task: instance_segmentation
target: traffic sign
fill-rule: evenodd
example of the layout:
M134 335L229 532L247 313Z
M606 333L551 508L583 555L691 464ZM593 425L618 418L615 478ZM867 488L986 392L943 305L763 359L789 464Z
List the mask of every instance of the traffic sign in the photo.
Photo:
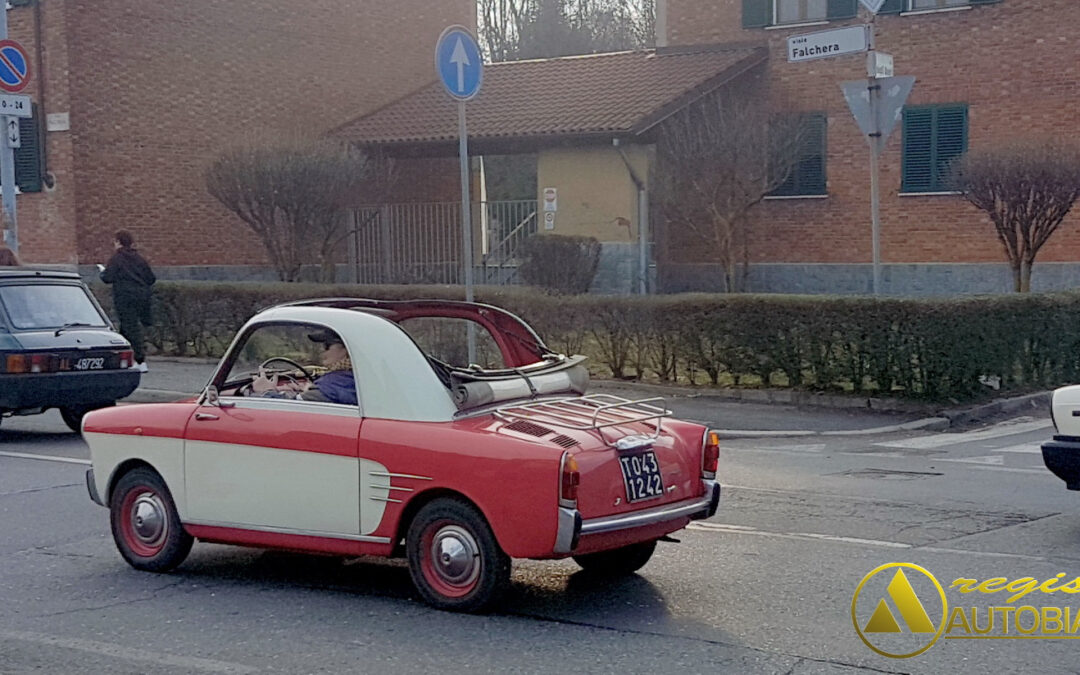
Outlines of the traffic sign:
M880 10L884 4L886 0L860 0L861 4L872 14L876 15Z
M0 41L0 90L14 93L20 91L26 87L30 80L29 59L23 47L16 41L4 39Z
M481 87L483 75L483 59L475 38L464 26L451 26L442 33L437 44L435 58L437 71L442 82L448 93L456 99L465 100L473 98Z
M20 95L0 94L0 115L5 115L24 118L29 118L33 116L32 105L30 96Z
M807 34L790 36L787 43L788 47L788 62L798 62L864 52L868 51L870 43L869 25L859 25Z
M879 154L884 148L886 142L902 116L903 107L914 86L916 79L912 75L872 79L873 85L867 80L848 81L841 84L846 99L860 129L870 140L875 152ZM873 104L871 98L872 86L878 87Z
M17 117L6 116L5 119L5 143L6 147L16 149L21 147L21 139L19 122Z

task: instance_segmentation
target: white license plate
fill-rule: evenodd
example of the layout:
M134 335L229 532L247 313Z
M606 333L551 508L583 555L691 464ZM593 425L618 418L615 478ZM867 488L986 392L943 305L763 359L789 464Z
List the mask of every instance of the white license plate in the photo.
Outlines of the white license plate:
M625 485L627 501L632 503L661 497L663 493L663 483L658 461L654 452L650 450L643 453L623 456L619 458Z
M105 359L102 357L92 357L88 358L81 358L74 362L73 369L78 370L96 370L103 369L105 364Z

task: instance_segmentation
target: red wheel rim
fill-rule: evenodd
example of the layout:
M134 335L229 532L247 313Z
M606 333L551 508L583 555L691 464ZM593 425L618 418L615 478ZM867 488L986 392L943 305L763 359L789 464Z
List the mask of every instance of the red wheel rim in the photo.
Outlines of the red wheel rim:
M168 511L162 497L157 491L145 486L140 486L130 490L125 494L120 511L120 529L126 545L137 556L149 558L159 554L164 547L169 533Z
M442 596L455 599L465 597L478 586L483 566L483 560L476 538L470 530L458 523L444 519L432 523L425 528L421 537L420 554L420 569L429 586Z

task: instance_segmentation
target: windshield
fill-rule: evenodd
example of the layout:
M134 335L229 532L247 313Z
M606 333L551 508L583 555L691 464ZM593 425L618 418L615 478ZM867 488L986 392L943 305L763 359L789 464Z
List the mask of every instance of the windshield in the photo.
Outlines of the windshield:
M0 300L12 324L15 329L46 329L57 328L69 324L81 324L94 327L106 327L107 323L82 287L73 285L49 284L29 284L16 286L0 286Z

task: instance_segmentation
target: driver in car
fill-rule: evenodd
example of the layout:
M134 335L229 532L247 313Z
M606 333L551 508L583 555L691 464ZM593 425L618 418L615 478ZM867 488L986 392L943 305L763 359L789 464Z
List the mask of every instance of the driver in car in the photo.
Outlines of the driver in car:
M356 405L358 402L354 374L347 350L341 339L333 332L328 330L310 334L307 337L312 341L324 345L320 359L327 372L313 381L298 383L279 384L277 375L261 373L252 380L251 387L256 396L275 398L290 398L301 400Z

